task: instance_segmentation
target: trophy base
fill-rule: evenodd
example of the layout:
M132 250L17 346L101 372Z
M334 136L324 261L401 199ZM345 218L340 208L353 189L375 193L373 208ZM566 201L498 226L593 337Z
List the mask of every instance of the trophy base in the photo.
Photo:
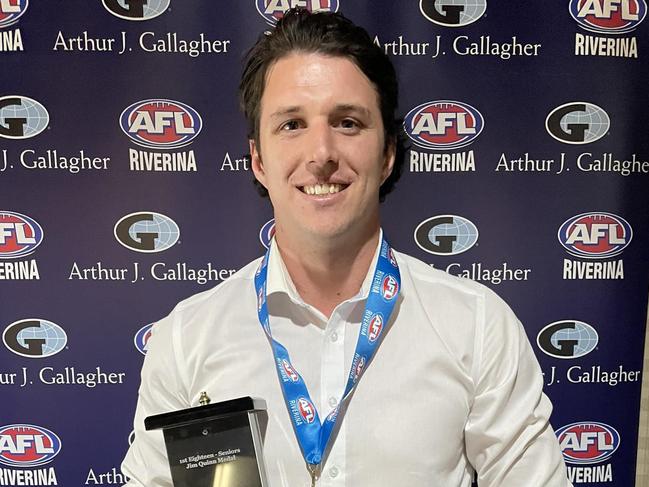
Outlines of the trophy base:
M266 487L267 483L262 452L262 438L259 415L265 414L265 402L250 398L243 398L146 418L145 423L146 430L162 428L174 487Z

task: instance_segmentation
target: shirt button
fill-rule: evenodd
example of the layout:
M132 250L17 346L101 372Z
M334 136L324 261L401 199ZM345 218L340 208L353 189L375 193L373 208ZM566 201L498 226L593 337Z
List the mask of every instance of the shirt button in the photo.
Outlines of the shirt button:
M330 407L332 407L332 408L336 406L338 401L337 400L335 397L330 397L328 401Z
M336 342L338 339L338 334L335 332L333 332L330 336L330 338L332 342Z
M329 475L333 478L334 478L339 475L339 470L338 468L334 466L329 469Z

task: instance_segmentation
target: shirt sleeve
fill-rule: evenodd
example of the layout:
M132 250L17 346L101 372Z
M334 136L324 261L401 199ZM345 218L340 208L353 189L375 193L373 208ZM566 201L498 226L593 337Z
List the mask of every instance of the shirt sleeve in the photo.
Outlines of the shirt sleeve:
M474 400L465 429L465 440L467 455L478 474L478 487L570 487L558 441L549 422L553 406L543 392L543 382L541 370L522 326L513 313L501 299L488 291L483 304L482 323L478 323L476 341L476 379Z
M130 479L124 487L172 487L171 477L162 430L146 431L144 427L144 419L151 415L182 409L189 407L180 377L179 367L180 333L173 312L170 316L156 323L152 328L152 335L148 342L148 349L141 372L141 382L138 394L138 399L134 421L135 438L122 464L122 472Z

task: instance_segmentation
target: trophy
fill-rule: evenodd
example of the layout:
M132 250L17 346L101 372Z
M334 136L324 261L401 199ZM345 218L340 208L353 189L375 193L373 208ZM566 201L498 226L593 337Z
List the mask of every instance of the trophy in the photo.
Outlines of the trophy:
M144 422L146 430L162 429L174 487L267 487L268 483L262 453L262 440L267 423L266 402L262 399L245 397L212 404L204 391L200 399L201 406L147 417Z

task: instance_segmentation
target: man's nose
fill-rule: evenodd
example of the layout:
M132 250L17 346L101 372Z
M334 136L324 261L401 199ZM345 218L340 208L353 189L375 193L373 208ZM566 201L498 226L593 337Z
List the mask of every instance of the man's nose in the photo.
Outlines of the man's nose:
M327 123L317 123L311 125L306 142L307 167L310 172L316 176L326 178L336 171L338 164L338 154L335 135L332 127Z

